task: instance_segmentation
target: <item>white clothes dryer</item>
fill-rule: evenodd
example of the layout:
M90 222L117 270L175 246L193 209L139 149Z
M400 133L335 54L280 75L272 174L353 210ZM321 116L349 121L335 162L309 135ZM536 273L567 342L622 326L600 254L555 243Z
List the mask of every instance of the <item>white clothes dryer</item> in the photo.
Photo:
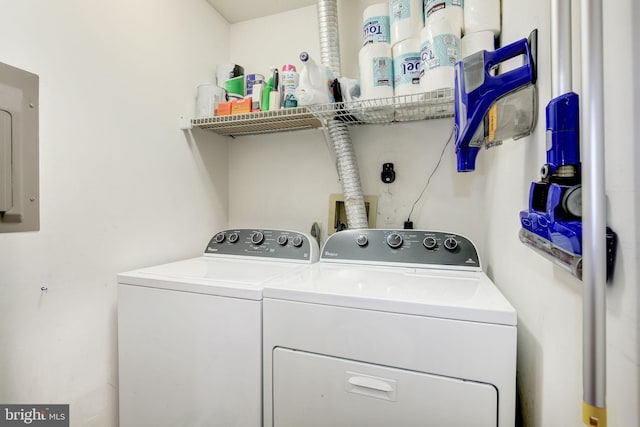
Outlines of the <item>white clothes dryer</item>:
M305 234L291 231L235 229L217 233L208 244L203 256L195 258L118 274L119 419L121 427L224 427L260 427L262 423L262 285L264 281L291 272L317 260L319 252L317 242Z
M513 427L515 420L516 312L482 270L477 250L470 240L457 234L416 230L348 230L331 235L322 249L320 262L286 276L265 282L263 306L264 392L264 427L418 427Z

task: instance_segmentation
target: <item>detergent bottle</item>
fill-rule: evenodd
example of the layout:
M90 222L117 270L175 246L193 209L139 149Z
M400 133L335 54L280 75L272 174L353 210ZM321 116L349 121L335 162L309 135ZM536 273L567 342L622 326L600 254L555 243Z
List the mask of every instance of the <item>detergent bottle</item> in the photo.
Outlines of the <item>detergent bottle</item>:
M311 58L307 52L302 52L299 59L303 62L299 76L299 83L295 92L295 96L300 106L316 104L331 103L335 101L332 87L332 83L335 78L330 69L322 64L318 64Z

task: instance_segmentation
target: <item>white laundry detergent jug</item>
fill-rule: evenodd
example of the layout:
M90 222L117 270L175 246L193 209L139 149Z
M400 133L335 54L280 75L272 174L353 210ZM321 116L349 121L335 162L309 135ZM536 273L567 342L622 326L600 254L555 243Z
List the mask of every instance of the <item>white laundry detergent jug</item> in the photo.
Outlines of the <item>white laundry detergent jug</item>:
M302 106L307 105L329 103L335 102L332 86L332 83L335 78L332 71L327 67L321 64L317 64L309 55L307 52L301 52L300 57L302 65L299 75L299 82L295 92L298 104Z

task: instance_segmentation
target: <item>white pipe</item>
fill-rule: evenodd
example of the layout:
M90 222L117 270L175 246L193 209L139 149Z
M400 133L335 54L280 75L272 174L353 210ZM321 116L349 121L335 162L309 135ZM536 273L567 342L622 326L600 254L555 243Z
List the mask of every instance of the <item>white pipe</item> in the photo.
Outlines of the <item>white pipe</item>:
M603 59L602 0L582 0L582 33L582 134L583 160L582 165L583 207L583 402L583 421L588 425L606 427L606 237L606 222L604 174L604 120Z
M572 57L571 50L572 46L571 25L571 0L551 0L551 49L552 59L551 63L552 67L552 99L572 91Z

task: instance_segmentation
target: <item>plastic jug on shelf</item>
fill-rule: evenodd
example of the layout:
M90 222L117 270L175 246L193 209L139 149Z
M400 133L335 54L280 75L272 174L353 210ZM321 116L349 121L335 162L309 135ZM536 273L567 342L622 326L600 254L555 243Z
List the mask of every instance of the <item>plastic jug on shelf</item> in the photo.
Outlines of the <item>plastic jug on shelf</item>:
M295 93L297 99L300 106L316 104L333 103L335 100L332 88L332 83L335 79L332 71L327 67L314 61L307 52L301 52L300 57L302 64L299 76L299 83Z

